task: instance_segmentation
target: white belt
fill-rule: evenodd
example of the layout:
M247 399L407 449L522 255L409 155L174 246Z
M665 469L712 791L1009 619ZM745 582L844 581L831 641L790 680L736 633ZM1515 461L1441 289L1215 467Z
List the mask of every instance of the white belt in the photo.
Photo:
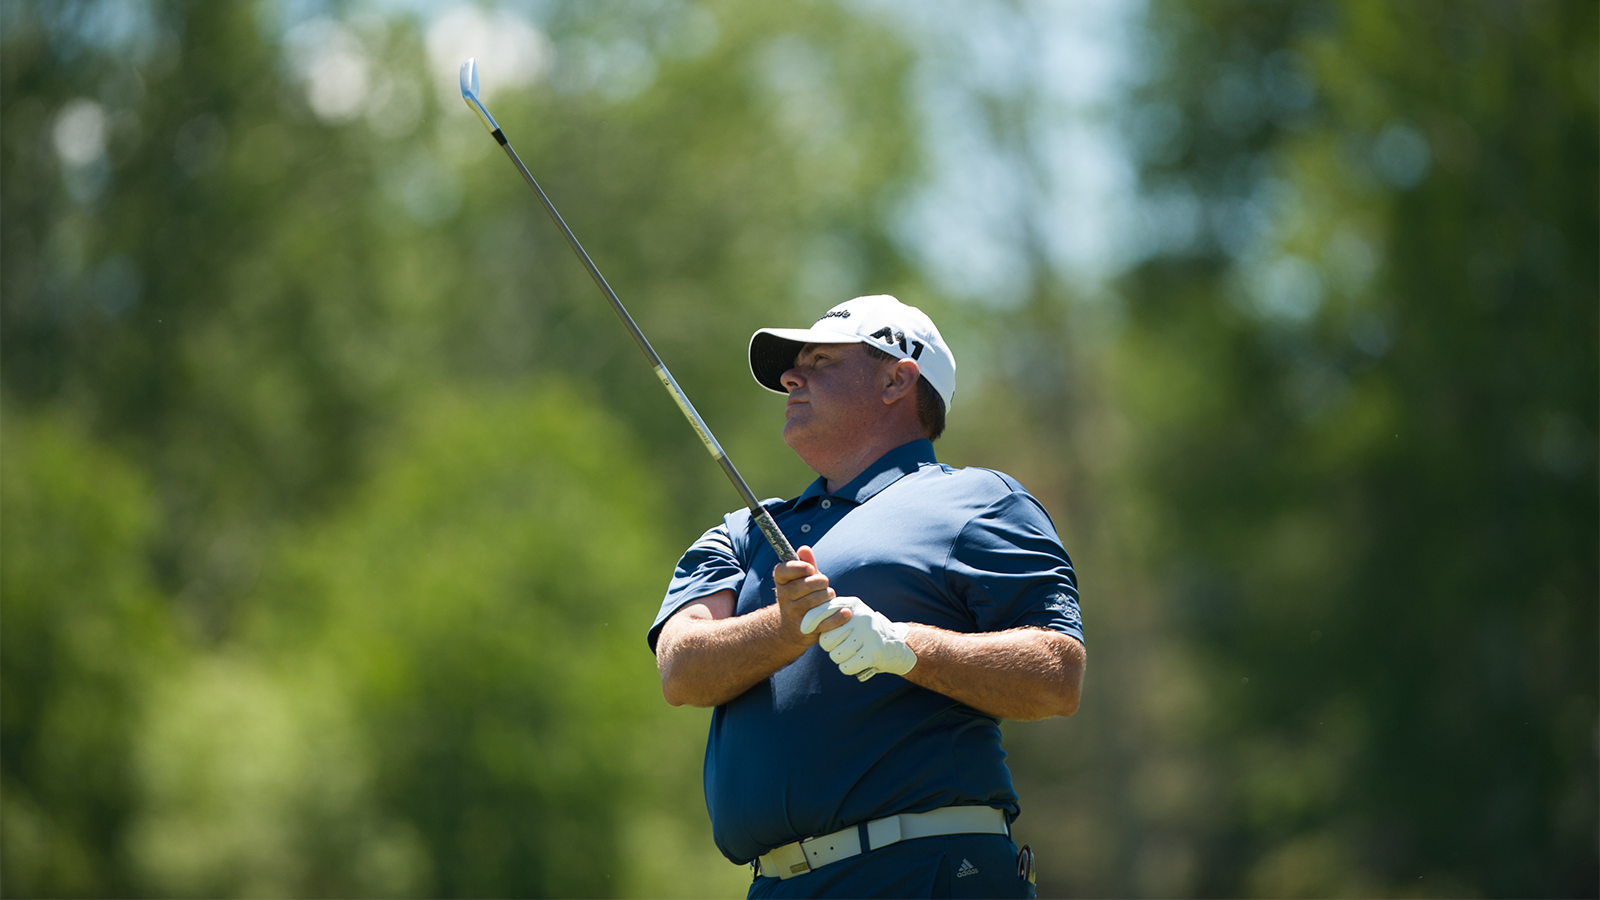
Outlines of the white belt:
M762 876L787 879L838 861L905 840L924 837L968 833L1009 834L1005 811L985 806L952 806L924 813L905 814L874 820L826 835L811 838L777 847L759 859L759 871Z

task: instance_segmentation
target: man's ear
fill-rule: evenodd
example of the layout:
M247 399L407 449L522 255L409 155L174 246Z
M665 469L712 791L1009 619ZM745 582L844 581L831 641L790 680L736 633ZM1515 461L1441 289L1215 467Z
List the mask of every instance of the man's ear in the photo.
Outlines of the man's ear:
M886 374L887 380L883 393L884 404L892 404L909 393L914 394L920 374L920 367L914 360L902 359L887 368Z

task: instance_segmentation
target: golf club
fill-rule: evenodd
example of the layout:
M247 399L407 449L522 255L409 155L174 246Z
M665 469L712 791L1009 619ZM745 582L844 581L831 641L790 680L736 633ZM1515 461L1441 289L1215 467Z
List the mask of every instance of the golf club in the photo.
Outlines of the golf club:
M782 562L797 559L797 555L770 515L761 505L657 354L549 199L514 150L495 120L481 101L475 58L470 58L460 68L460 86L463 100L477 115L537 195L551 218L565 236L568 242L652 366L657 376L748 507L757 525Z

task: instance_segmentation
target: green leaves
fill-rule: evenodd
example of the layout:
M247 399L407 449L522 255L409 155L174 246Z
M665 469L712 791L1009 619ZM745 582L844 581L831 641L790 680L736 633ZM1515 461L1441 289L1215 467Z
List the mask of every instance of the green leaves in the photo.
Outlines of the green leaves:
M90 440L76 423L64 417L27 417L6 407L0 470L0 554L6 559L0 578L5 627L0 630L0 744L5 763L0 808L0 852L5 856L4 891L27 895L129 893L135 886L121 859L123 830L139 805L131 752L149 707L148 688L173 663L180 631L158 592L148 553L159 514L148 481L122 457Z

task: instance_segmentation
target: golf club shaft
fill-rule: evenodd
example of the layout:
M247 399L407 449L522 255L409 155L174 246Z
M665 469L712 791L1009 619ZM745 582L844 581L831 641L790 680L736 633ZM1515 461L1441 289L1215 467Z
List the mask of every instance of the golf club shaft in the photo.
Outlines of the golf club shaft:
M761 505L696 410L573 233L505 137L502 130L496 124L490 129L493 136L539 198L550 217L560 229L568 242L650 363L657 376L748 507L757 525L782 562L797 559L796 553L771 516ZM485 120L486 126L494 121L491 117Z

